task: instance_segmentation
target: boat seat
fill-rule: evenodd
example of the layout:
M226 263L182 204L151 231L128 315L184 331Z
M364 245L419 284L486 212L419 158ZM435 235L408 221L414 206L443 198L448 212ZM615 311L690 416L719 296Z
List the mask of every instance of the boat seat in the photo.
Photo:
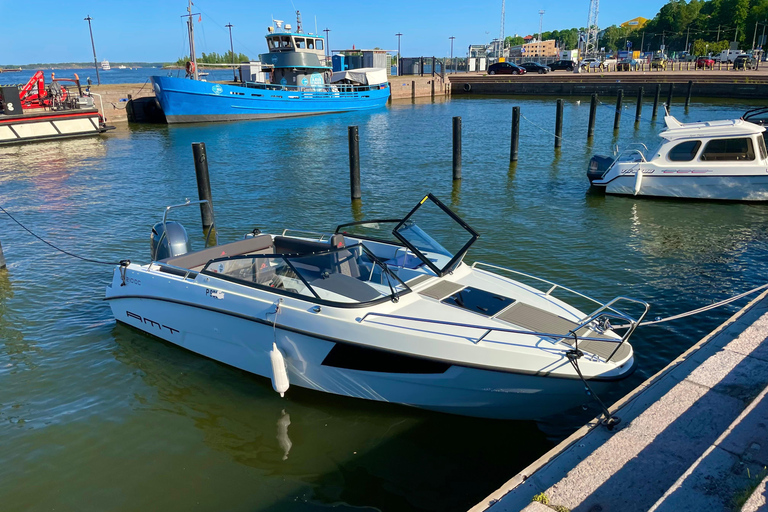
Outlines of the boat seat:
M268 254L274 251L274 247L271 235L262 235L234 242L184 254L179 256L164 259L159 262L187 269L199 270L209 261L217 258L247 254Z

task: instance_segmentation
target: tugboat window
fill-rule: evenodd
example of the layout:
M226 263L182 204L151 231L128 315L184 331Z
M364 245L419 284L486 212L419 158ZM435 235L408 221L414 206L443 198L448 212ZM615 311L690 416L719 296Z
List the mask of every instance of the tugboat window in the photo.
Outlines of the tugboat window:
M764 136L762 133L758 135L758 145L760 153L761 159L765 159L768 158L768 153L766 150Z
M321 50L323 50L323 40L321 39L316 39L316 49Z
M303 38L295 38L295 43L297 48L301 49L305 49L305 39Z
M678 144L669 151L668 157L670 161L682 162L683 161L692 161L701 147L701 141L686 141Z
M751 139L747 138L734 138L730 139L717 139L709 141L706 145L701 156L701 161L728 161L751 160L755 160L755 154Z
M307 48L311 50L314 49L314 40L312 39L307 39Z

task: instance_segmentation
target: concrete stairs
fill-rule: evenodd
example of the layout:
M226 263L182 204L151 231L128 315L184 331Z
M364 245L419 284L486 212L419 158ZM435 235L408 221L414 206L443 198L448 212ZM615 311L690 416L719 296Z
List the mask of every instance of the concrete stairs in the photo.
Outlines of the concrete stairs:
M764 294L659 374L644 384L619 404L620 428L611 432L600 426L575 434L473 509L495 512L563 510L590 512L631 511L766 511L768 451L768 300ZM542 492L549 504L532 503L531 498Z

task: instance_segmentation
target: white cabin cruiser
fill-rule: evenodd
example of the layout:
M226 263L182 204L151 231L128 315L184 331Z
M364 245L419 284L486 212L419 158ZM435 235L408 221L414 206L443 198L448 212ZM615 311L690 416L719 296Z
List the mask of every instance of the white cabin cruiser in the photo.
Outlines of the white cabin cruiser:
M167 220L168 207L162 221L153 227L152 262L144 266L122 261L105 293L116 320L214 360L272 379L275 390L282 394L291 385L342 395L470 416L509 419L538 419L588 402L587 390L598 391L632 374L636 362L628 340L649 308L645 302L618 296L606 304L545 280L489 264L463 262L464 256L479 235L430 193L405 218L356 222L339 226L333 234L323 235L286 231L276 236L255 231L242 240L191 252L185 230L180 224ZM587 314L554 296L564 293L589 306ZM538 283L542 291L507 276ZM624 325L612 329L611 320Z
M590 162L588 177L593 187L603 188L607 194L722 200L753 201L768 201L768 155L763 134L765 127L744 119L681 123L668 114L665 118L666 129L659 134L663 140L655 151L649 151L644 144L635 144L622 151L616 159L595 155Z

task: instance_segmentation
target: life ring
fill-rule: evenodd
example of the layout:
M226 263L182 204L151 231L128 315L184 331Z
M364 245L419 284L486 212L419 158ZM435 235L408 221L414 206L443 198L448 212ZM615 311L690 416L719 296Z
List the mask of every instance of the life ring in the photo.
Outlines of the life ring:
M471 90L471 84L467 83L465 83L463 87L463 90L466 92L470 92Z
M196 67L194 62L188 61L187 60L185 67L186 72L189 76L190 75L194 74Z

